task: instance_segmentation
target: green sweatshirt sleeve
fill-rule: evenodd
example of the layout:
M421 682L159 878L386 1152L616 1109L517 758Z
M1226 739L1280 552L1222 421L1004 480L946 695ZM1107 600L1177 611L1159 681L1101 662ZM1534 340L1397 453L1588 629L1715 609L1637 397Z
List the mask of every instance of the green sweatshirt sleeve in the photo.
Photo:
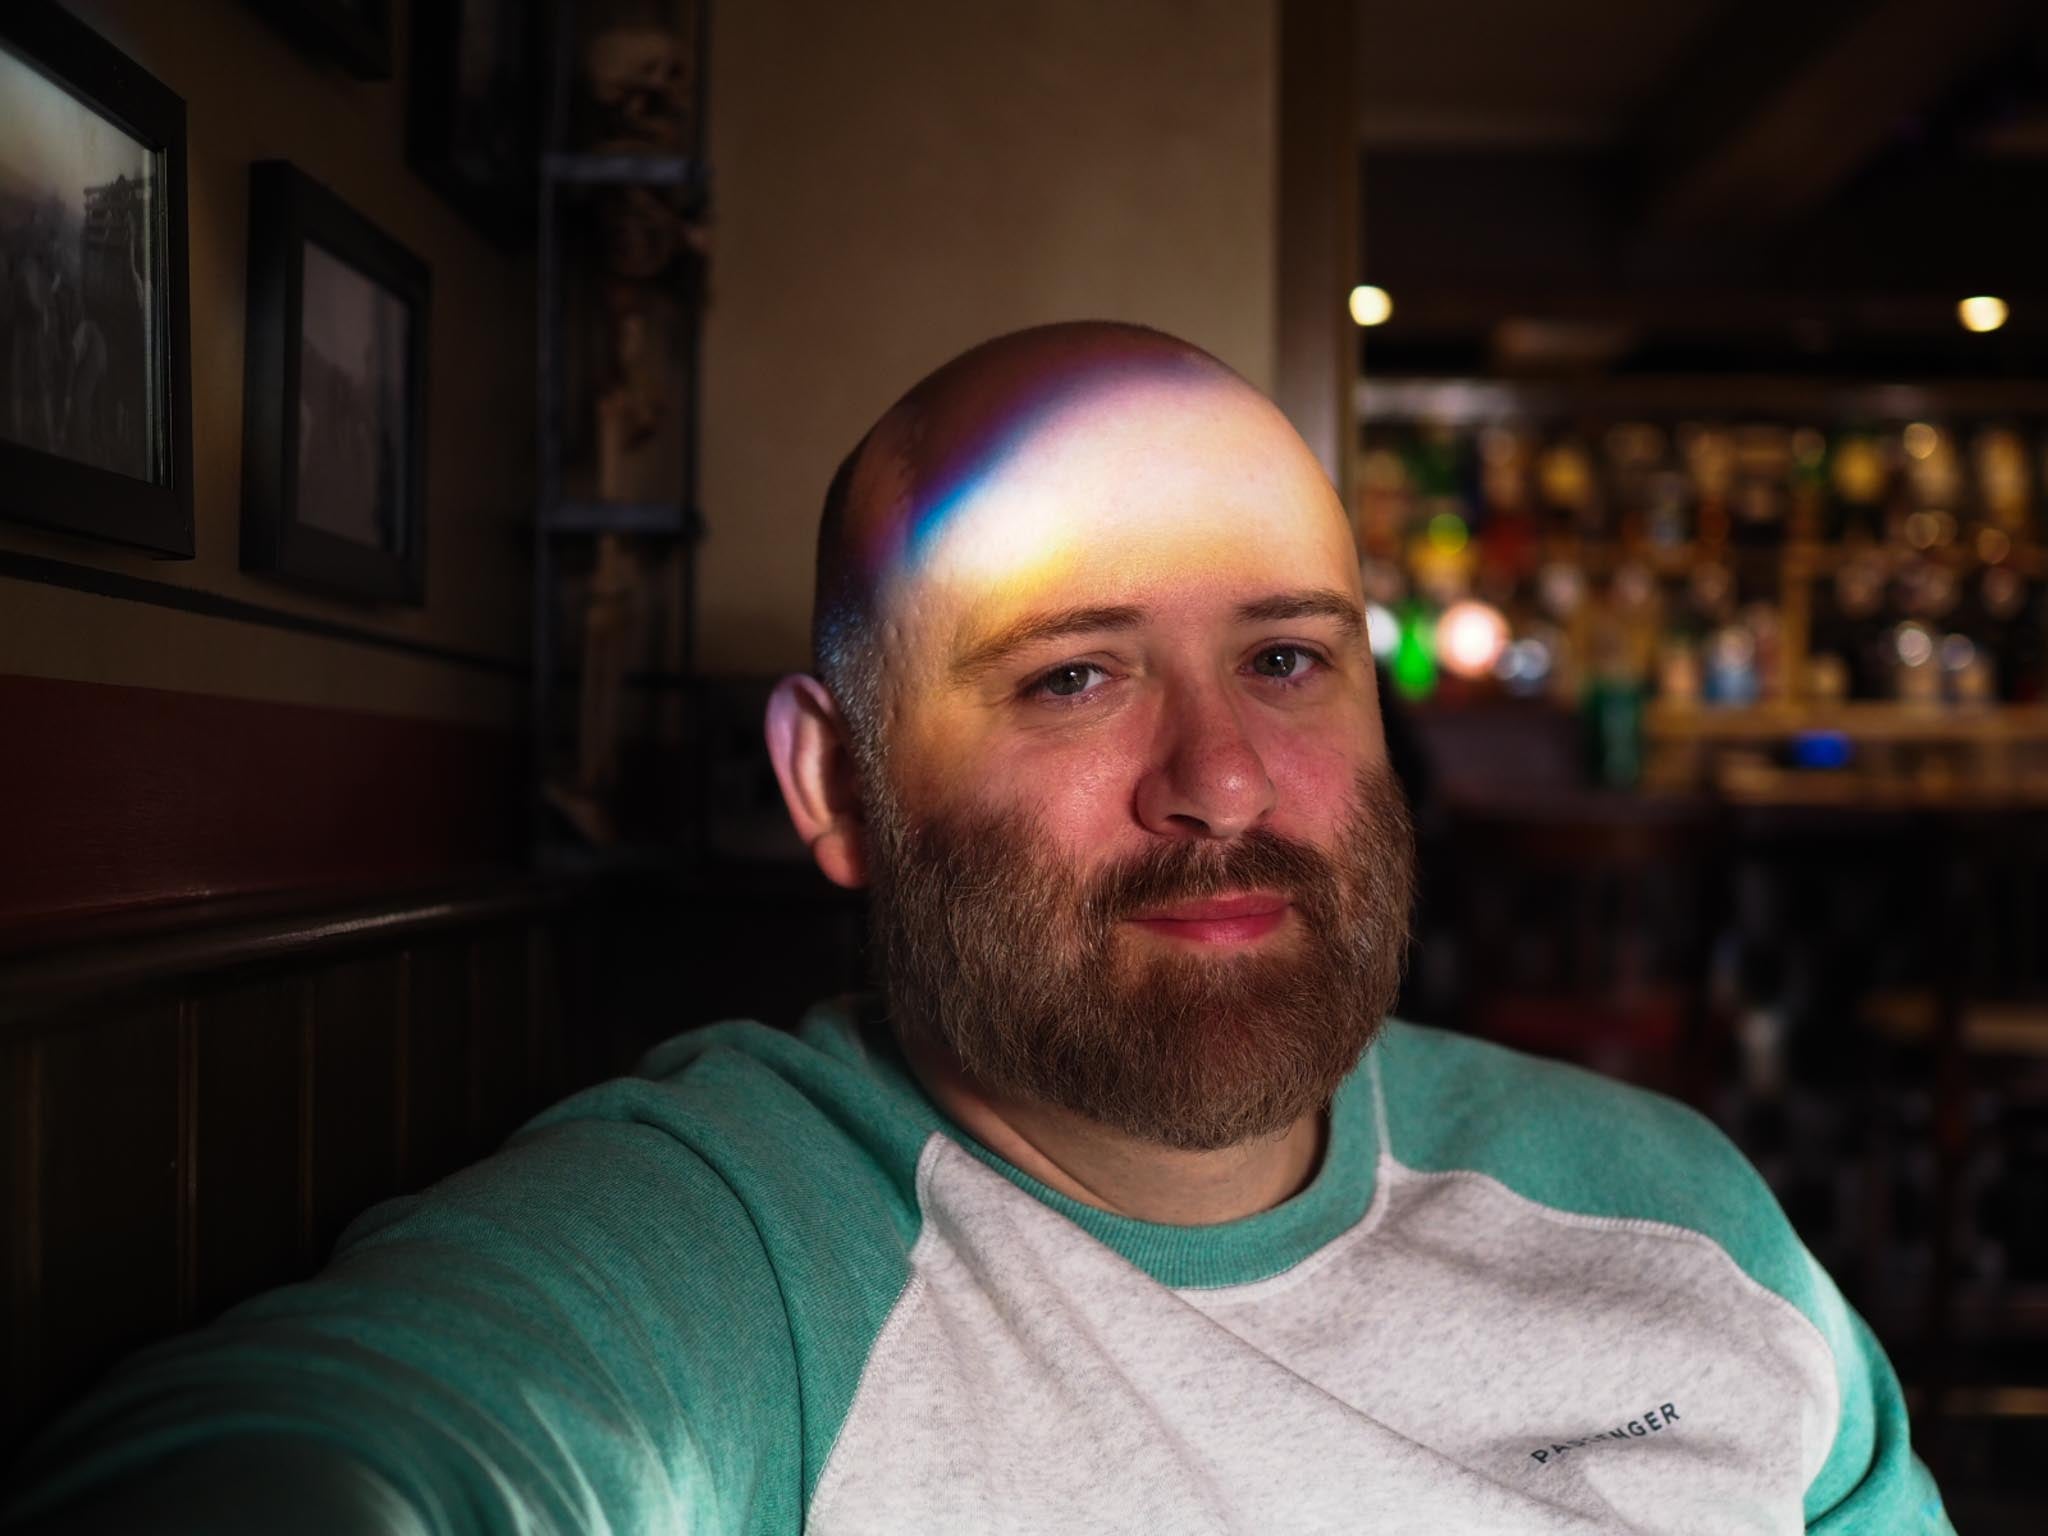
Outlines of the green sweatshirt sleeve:
M350 1232L331 1267L314 1281L268 1294L128 1365L35 1451L18 1485L32 1490L9 1514L69 1532L139 1495L151 1501L153 1529L177 1528L177 1490L235 1488L212 1532L339 1529L406 1534L548 1529L662 1533L797 1528L804 1480L797 1371L790 1321L758 1226L710 1159L657 1123L658 1084L610 1084L604 1114L561 1118L527 1133L494 1158L418 1197L380 1207ZM196 1480L179 1465L203 1456L212 1473Z
M1833 1536L1879 1531L1914 1536L1955 1536L1932 1476L1912 1452L1908 1417L1898 1380L1882 1348L1860 1316L1850 1308L1825 1270L1801 1249L1812 1279L1802 1307L1830 1345L1841 1395L1841 1417L1829 1457L1809 1487L1804 1505L1808 1531Z

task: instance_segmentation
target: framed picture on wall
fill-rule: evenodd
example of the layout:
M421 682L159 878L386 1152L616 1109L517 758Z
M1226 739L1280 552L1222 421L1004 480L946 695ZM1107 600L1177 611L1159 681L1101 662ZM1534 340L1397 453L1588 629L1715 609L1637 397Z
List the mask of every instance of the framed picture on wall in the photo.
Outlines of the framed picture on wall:
M450 0L414 9L411 23L408 155L414 169L476 225L502 243L513 244L529 236L536 223L543 37L542 0Z
M50 0L20 0L0 8L0 516L185 557L193 554L187 306L185 106L180 98Z
M391 0L249 0L254 7L305 49L333 60L358 79L380 81L391 79L393 58ZM433 0L419 8L428 12L438 8L439 0Z
M426 414L430 281L426 265L345 203L286 162L264 162L252 167L245 382L242 565L293 581L361 599L417 603L424 601Z

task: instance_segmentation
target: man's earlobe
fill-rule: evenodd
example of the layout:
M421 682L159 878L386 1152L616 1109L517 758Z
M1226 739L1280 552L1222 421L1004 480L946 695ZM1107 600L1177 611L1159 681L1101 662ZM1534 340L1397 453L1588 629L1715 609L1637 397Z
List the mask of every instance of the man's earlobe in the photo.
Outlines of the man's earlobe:
M801 673L782 677L771 694L765 718L766 743L793 824L826 878L846 888L862 888L868 880L864 823L849 729L829 691L815 678Z

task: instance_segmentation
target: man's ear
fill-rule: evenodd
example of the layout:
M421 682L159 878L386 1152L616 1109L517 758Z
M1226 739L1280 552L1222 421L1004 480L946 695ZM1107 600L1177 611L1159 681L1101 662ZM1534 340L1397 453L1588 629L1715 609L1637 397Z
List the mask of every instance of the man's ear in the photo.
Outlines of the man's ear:
M766 742L791 819L822 872L835 883L846 888L862 888L868 881L864 822L849 731L835 701L821 683L810 675L794 674L780 680L770 696L765 719Z

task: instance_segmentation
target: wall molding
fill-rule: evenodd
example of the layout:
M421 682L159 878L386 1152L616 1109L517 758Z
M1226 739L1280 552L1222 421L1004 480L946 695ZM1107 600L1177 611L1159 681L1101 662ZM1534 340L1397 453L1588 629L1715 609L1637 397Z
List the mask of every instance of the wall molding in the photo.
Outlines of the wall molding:
M345 709L0 673L0 712L11 744L0 765L0 939L53 936L95 916L176 902L425 882L524 860L530 744L522 731Z
M523 679L531 674L528 662L388 633L344 621L294 612L197 588L36 555L0 550L0 578L53 586L92 595L380 649L502 677Z

